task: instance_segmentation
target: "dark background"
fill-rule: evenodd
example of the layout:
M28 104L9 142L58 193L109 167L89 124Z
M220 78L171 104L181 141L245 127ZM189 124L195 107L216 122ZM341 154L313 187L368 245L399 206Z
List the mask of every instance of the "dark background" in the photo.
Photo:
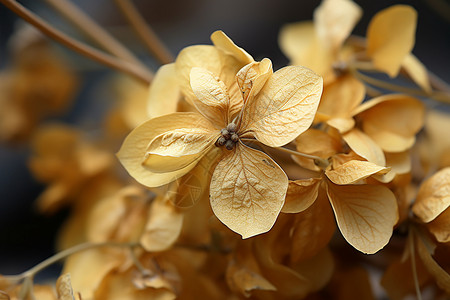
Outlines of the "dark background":
M193 44L210 44L209 35L218 28L222 30L256 59L267 57L271 58L276 69L288 63L278 47L277 38L281 26L286 23L311 19L314 8L319 5L320 1L258 0L229 0L225 1L193 0L173 1L135 0L136 5L174 55L187 46ZM61 223L67 215L67 210L48 218L37 214L32 203L43 187L32 178L28 171L26 164L29 150L25 144L12 147L0 144L0 274L11 274L21 272L49 256L53 254L54 238ZM447 0L385 1L355 1L364 9L364 15L353 33L364 35L370 18L378 11L391 5L401 3L413 6L419 12L416 43L413 53L433 72L450 83L450 4ZM116 8L112 0L79 0L75 2L99 22L109 29L140 55L145 55L145 49L132 34L127 34L124 20ZM83 78L84 87L70 112L60 119L65 122L77 124L90 118L95 118L101 111L98 104L92 104L90 90L102 77L101 66L94 64L95 68ZM0 4L0 67L4 68L8 63L8 55L5 43L12 32L17 17ZM42 1L33 0L20 2L62 29L79 38L83 38L74 28L69 25ZM68 50L69 58L83 66L91 63ZM150 67L157 68L155 62L148 60Z

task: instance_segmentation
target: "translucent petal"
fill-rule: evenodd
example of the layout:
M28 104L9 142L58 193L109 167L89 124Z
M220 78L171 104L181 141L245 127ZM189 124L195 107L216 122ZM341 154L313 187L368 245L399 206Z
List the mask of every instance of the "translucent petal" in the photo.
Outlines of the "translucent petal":
M153 79L148 92L147 105L147 113L149 118L158 117L167 114L176 112L178 103L181 96L180 88L178 84L178 80L175 65L174 63L160 66Z

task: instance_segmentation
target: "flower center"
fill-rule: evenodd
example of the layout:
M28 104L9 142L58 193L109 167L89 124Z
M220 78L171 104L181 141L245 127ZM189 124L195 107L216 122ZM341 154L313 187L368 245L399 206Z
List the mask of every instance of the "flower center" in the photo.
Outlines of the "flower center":
M223 128L220 133L221 133L221 136L217 139L216 144L216 146L224 146L228 150L232 150L237 142L239 141L239 137L237 133L236 132L236 124L232 123L229 123L226 128Z

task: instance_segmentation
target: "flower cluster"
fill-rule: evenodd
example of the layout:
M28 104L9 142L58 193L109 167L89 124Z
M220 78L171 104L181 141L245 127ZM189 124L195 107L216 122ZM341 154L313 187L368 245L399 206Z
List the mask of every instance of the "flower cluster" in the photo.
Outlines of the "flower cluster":
M103 84L114 86L117 104L108 113L100 135L59 124L37 126L38 121L54 110L51 102L60 103L74 93L73 75L57 64L38 64L32 69L40 74L41 82L59 75L63 84L45 86L44 95L52 94L56 99L43 97L26 78L5 75L9 82L23 83L28 97L35 97L48 105L34 115L29 167L36 179L48 185L38 200L38 207L47 214L69 205L71 212L58 237L58 254L19 275L0 276L0 299L125 299L372 299L386 295L393 299L404 299L414 294L420 299L424 289L434 300L450 296L449 252L450 234L450 140L447 133L450 123L448 115L426 107L424 98L449 103L450 94L434 84L426 68L413 54L417 12L408 5L395 5L378 12L370 21L365 38L350 35L363 10L351 0L323 0L314 13L313 21L285 25L280 32L280 45L291 64L274 71L271 59L256 60L220 30L211 34L212 45L196 45L183 48L172 62L166 64L168 55L156 39L154 53L162 65L154 75L118 42L103 44L114 56L85 49L95 59L134 76L139 80L118 77ZM64 259L63 271L53 286L33 284L34 275L49 265ZM142 34L150 32L129 2L118 0L118 4L126 14L135 16L131 23ZM372 75L379 72L390 78L405 76L418 88L405 87ZM41 59L30 57L23 55L25 67ZM0 0L12 10L18 9L14 1ZM11 128L0 127L0 137L12 133ZM71 41L60 34L61 42L78 49ZM373 286L375 272L382 275L380 282ZM21 104L21 109L29 115L29 106ZM39 50L38 55L49 55L46 48ZM0 100L7 94L0 85ZM43 25L36 19L34 25Z

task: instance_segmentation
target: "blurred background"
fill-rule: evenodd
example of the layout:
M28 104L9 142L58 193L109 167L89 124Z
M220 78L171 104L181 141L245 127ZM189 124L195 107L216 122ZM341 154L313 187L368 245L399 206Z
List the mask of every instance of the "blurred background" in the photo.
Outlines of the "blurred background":
M222 1L200 0L174 0L170 1L142 0L134 0L136 6L164 43L174 55L187 46L194 44L211 44L209 37L213 31L221 29L238 45L248 51L256 60L268 56L273 62L275 70L289 63L280 51L277 41L280 28L287 23L312 19L313 11L321 1L265 0L232 0ZM62 211L52 216L43 216L38 213L33 203L44 187L31 176L27 166L30 151L28 143L0 144L0 274L12 274L21 272L46 258L54 253L55 235L69 211ZM450 0L378 1L356 1L363 8L364 13L353 34L364 35L369 21L376 12L391 5L401 3L413 6L418 12L418 20L416 42L413 52L431 71L446 81L450 83ZM51 119L95 129L108 101L107 93L99 93L96 89L109 71L102 66L92 62L65 48L57 46L65 55L71 66L81 74L81 87L70 109L63 116ZM72 0L80 7L147 62L155 72L159 65L147 53L145 48L129 27L112 0ZM90 43L82 34L43 1L21 1L21 3L61 30L77 38ZM18 22L18 18L0 3L0 69L6 68L12 59L6 45Z

